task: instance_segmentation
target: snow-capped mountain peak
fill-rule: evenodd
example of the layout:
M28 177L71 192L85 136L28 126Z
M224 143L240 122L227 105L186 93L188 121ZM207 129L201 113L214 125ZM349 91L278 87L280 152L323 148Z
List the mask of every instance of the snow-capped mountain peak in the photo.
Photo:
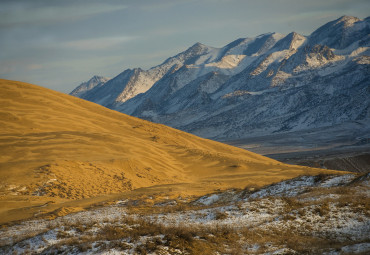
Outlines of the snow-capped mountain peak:
M338 24L343 23L344 25L344 27L349 27L354 25L354 23L361 21L359 18L351 16L343 16L338 19L337 19L335 24Z
M89 91L94 88L97 87L101 86L109 80L110 79L105 77L96 75L86 82L81 83L80 85L73 90L70 94L74 96L81 97L81 96Z
M326 24L319 28L311 34L310 39L311 44L317 44L326 45L331 48L339 49L343 49L347 47L355 41L359 41L363 39L367 40L367 44L369 41L370 27L369 20L366 19L362 20L355 17L347 16L343 16L336 20L330 22Z
M370 18L360 19L354 17L344 16L322 26L307 37L294 32L287 35L276 33L268 33L252 38L240 38L221 48L212 47L197 43L186 50L166 60L161 64L146 71L141 69L127 70L103 85L94 87L80 97L128 114L169 125L204 137L218 139L233 139L276 132L283 132L335 125L348 121L370 121L369 71L370 47Z

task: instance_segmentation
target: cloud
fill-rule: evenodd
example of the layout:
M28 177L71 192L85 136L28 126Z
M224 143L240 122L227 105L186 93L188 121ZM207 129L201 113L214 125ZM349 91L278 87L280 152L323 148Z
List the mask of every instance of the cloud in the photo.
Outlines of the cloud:
M32 6L33 1L19 2L16 1L0 4L0 26L10 26L40 24L47 25L48 23L63 22L67 22L73 20L78 20L95 15L126 9L128 7L122 4L96 3L87 3L83 4L77 0L75 4L63 5L54 5L50 4L38 5L36 0Z
M65 43L61 43L61 47L62 47L75 50L106 50L112 47L119 45L137 38L138 37L126 36L119 36L115 37L106 37L98 38L86 39L70 41Z

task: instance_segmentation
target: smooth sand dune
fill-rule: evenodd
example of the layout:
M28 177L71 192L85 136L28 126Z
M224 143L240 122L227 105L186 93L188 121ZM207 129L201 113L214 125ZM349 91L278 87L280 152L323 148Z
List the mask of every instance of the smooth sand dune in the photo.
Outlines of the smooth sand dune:
M260 186L305 174L316 174L328 171L284 164L248 151L205 139L161 125L152 123L110 110L96 104L34 85L14 81L0 80L0 217L2 222L33 216L36 212L42 213L67 203L74 203L75 208L88 198L100 197L97 201L101 201L105 195L121 193L128 194L133 190L157 185L155 189L147 188L148 192L169 191L184 195L200 195L221 189L234 188L242 188L248 185ZM145 189L140 189L140 194L145 194Z

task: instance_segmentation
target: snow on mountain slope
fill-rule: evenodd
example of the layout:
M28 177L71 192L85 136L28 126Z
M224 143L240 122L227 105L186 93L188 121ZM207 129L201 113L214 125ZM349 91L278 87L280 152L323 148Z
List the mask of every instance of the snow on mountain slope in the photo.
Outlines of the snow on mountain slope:
M140 69L128 70L101 86L91 89L81 97L119 111L142 118L172 126L204 137L218 139L234 139L277 132L283 132L335 125L349 121L364 120L370 119L369 73L370 53L370 18L362 20L354 17L344 16L322 26L307 37L294 32L287 35L268 33L252 38L240 38L221 48L214 48L197 43L185 51L146 71Z
M359 41L362 46L368 44L370 38L370 34L369 17L363 20L353 17L347 16L343 16L343 17L328 23L318 29L312 34L310 39L312 44L317 44L326 45L331 48L340 49L346 48L350 45L355 41Z
M89 81L85 82L84 82L74 89L70 94L74 96L80 97L87 93L89 91L96 87L100 87L101 86L109 80L108 78L100 76L98 76L94 75Z

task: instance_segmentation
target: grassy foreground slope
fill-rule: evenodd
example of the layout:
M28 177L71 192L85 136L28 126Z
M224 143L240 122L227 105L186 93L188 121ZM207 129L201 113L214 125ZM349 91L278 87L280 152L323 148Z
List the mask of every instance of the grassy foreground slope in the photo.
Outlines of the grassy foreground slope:
M179 195L202 195L219 189L242 188L249 185L262 186L301 175L334 172L284 164L248 151L205 139L171 128L132 117L77 98L31 84L0 79L0 223L33 216L37 213L46 212L68 204L73 200L73 207L84 206L86 201L94 202L93 198L103 195L126 192L140 188L141 193L175 191Z

